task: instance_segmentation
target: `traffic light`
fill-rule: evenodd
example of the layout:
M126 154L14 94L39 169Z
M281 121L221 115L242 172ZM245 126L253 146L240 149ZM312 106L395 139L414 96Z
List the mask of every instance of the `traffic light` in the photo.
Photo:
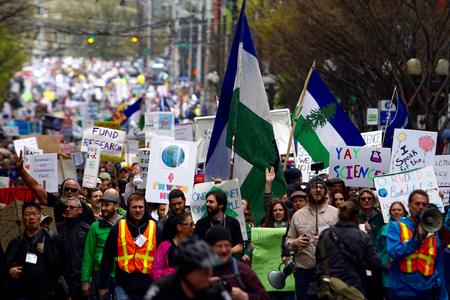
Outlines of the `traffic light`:
M134 44L138 43L139 40L137 36L133 36L131 39L132 43Z
M96 39L95 35L90 35L92 36L89 36L86 40L88 44L94 44Z

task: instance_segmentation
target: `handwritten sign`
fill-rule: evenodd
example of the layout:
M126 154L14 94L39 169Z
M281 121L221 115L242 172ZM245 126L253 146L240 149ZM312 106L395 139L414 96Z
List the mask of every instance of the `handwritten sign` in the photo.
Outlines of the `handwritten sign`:
M89 146L88 149L88 154L85 165L83 177L82 186L88 188L95 188L97 185L97 181L100 161L101 151L99 147L95 146Z
M138 164L140 172L140 175L143 182L142 185L138 186L138 188L143 189L146 187L147 181L148 169L150 157L150 148L142 148L138 150Z
M394 134L390 167L390 173L400 172L427 166L434 166L434 159L436 147L437 133L435 132L413 130L401 129L395 129Z
M51 193L58 192L58 174L57 153L50 153L52 154L33 155L29 157L30 169L30 175L37 181L42 185L45 186L46 191Z
M237 179L226 181L224 181L219 184L215 185L214 182L209 182L197 184L193 188L192 198L187 198L186 205L190 205L192 217L195 222L204 217L207 216L206 205L206 195L214 186L224 191L227 195L227 207L225 214L235 218L239 221L242 235L244 240L248 240L243 209L239 183Z
M21 154L20 153L20 151L23 151L24 147L25 146L26 146L33 149L38 149L38 146L36 137L29 137L31 138L18 139L13 141L14 147L17 155Z
M336 146L331 149L330 154L330 162L329 171L330 177L340 178L344 180L345 184L349 186L360 187L373 187L373 181L374 177L388 172L389 168L390 154L390 148L370 148L358 147Z
M388 174L377 177L375 177L374 181L381 207L385 223L389 221L389 208L393 201L401 201L407 209L408 206L408 198L411 192L417 189L425 190L428 194L430 199L430 203L434 204L439 208L441 212L444 212L443 203L439 195L437 181L434 172L433 167L428 166L428 167L402 172L400 173Z
M177 141L165 138L152 138L151 143L151 150L149 164L149 169L152 171L148 173L145 198L147 202L162 203L168 203L168 197L171 190L175 189L179 189L184 192L186 199L192 198L192 190L196 165L197 145L195 142Z
M372 131L361 133L362 136L366 144L364 147L382 147L382 130L378 130L376 131Z
M435 158L435 164L434 168L437 181L439 187L450 187L450 155L436 155Z
M81 152L87 152L90 145L97 145L100 149L103 154L115 157L121 157L123 152L125 137L125 133L124 131L101 127L95 126L94 127L86 129L83 134L83 137L81 147Z

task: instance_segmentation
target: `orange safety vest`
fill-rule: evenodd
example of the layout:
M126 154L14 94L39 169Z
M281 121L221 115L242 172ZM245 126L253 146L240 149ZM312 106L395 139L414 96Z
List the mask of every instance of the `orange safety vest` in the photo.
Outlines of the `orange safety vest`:
M437 248L436 235L433 235L426 238L422 243L419 248L405 258L400 261L400 268L403 272L408 273L412 273L418 271L425 276L430 276L434 273L434 269L435 261L437 254ZM400 228L400 234L401 242L404 243L408 242L413 236L412 232L407 226L407 225L399 221L398 221Z
M146 229L143 235L147 240L141 247L137 246L128 228L127 222L124 218L119 221L118 240L118 255L117 260L119 268L128 273L131 273L135 271L146 274L150 274L156 250L156 223L150 219Z

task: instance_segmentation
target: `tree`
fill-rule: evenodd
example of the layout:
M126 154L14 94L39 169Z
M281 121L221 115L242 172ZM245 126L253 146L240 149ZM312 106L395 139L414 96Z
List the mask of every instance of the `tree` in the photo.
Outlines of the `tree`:
M279 93L281 102L292 106L296 103L307 72L315 59L322 77L362 130L364 125L367 107L376 107L380 99L390 99L396 84L401 96L407 101L410 113L410 119L418 113L424 113L426 117L426 129L437 130L437 120L447 110L447 101L443 94L448 89L449 77L436 75L435 68L440 58L449 58L450 34L450 7L447 0L378 0L374 1L354 0L326 0L322 1L306 0L286 0L274 2L270 10L261 11L254 7L258 17L253 20L260 45L258 49L263 51L264 59L270 62L271 71L278 76ZM415 76L407 72L406 63L412 58L418 58L422 61L421 75Z

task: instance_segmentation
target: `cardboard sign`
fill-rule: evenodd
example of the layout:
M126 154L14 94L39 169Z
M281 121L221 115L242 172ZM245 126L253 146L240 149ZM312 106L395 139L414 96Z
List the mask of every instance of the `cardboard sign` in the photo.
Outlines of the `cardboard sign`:
M191 214L194 222L196 222L200 219L207 216L206 205L206 195L214 186L224 191L227 195L227 207L225 214L235 218L239 221L243 239L248 240L243 210L242 205L242 201L239 184L237 179L232 179L234 180L224 181L217 185L211 182L196 184L193 189L192 198L187 198L186 205L191 206Z
M434 159L437 141L437 133L435 132L413 130L401 129L395 129L394 134L390 167L390 172L392 173L405 171L428 166L434 166Z
M61 136L55 135L35 135L34 137L37 139L38 147L43 150L45 154L52 153L57 153L60 151L61 145Z
M88 154L85 165L83 177L82 186L88 188L95 188L97 185L97 180L99 168L101 152L100 148L96 146L89 146L88 149Z
M148 170L150 157L150 148L142 148L138 150L138 164L140 172L140 175L143 182L142 185L138 186L138 188L142 189L146 187L147 181Z
M382 130L378 130L376 131L372 131L361 133L362 136L366 144L364 147L377 147L381 148L382 146Z
M362 187L373 187L373 181L374 177L388 172L390 159L390 148L371 148L357 147L337 146L330 149L330 161L329 170L330 178L342 178L347 186Z
M175 118L173 112L150 112L145 114L145 120L144 131L146 136L146 140L150 140L151 138L158 137L165 137L175 139L175 126L174 122Z
M38 146L36 137L29 137L31 138L18 139L13 141L14 147L17 155L20 155L20 152L24 150L24 146L26 146L29 148L33 149L37 149L39 148Z
M191 123L186 123L184 124L177 124L175 127L175 138L176 140L193 141L194 139L193 124Z
M439 187L450 187L450 155L436 155L435 158L435 164L434 168L437 181Z
M148 173L145 198L147 202L160 203L168 203L168 197L171 190L175 189L179 189L184 192L186 199L192 198L192 191L196 166L197 144L193 142L181 141L177 141L164 138L153 138L151 141L151 149L149 165L150 172Z
M30 188L23 186L19 186L17 187L1 188L0 191L0 203L7 204L7 205L11 203L15 200L25 201L29 201L36 200L37 198Z
M58 178L58 174L57 153L52 153L50 154L34 155L29 157L30 169L30 175L37 181L44 186L46 191L51 193L58 192L58 182L56 179Z
M389 208L393 201L401 201L407 209L408 206L408 198L411 192L417 189L425 190L428 194L430 199L430 203L435 204L441 212L444 212L443 203L439 195L437 181L432 166L398 173L383 175L374 179L375 186L377 191L378 198L380 202L385 223L389 221Z
M124 131L118 130L102 127L94 126L94 127L86 129L83 134L83 138L81 144L81 152L88 152L88 146L93 145L97 145L100 149L103 154L109 155L115 157L121 157L123 152L125 137L126 133Z

